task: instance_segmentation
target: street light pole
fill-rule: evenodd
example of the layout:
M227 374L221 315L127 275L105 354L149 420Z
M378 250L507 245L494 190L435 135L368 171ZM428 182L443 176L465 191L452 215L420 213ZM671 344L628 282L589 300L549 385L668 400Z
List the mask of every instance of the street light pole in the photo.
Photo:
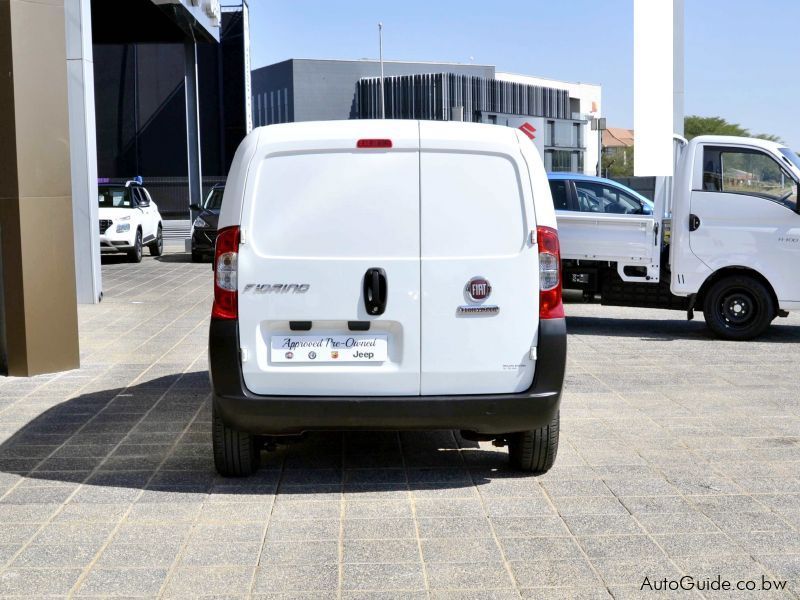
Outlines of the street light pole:
M379 50L380 72L380 88L381 114L381 118L385 120L385 106L384 83L384 71L382 51L382 22L378 22L379 38Z
M602 142L603 130L598 127L598 171L597 176L601 178L603 174L602 171Z
M602 176L602 138L603 132L606 128L606 119L604 118L592 117L591 124L591 128L593 131L597 131L598 141L598 155L596 172L598 177Z

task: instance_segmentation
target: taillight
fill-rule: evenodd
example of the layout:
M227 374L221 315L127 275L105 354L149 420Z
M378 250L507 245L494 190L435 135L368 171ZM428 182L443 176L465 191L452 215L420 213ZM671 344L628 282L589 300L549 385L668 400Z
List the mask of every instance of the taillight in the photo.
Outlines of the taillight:
M557 231L551 227L539 226L537 232L539 259L540 305L540 319L546 319L565 318L562 299L561 262L558 235Z
M239 239L240 230L238 226L224 228L219 231L216 239L214 265L214 301L212 311L212 318L219 319L236 319L238 315L238 291L237 270Z

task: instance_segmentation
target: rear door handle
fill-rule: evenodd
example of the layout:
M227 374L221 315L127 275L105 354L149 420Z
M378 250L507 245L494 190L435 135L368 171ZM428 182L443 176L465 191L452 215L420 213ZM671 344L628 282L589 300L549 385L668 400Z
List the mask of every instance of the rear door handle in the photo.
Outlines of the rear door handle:
M689 228L690 232L696 231L700 226L701 222L698 216L694 214L689 214Z
M363 286L364 300L367 313L374 316L380 315L384 313L386 308L388 291L388 284L386 274L384 270L380 268L371 268L366 271L363 282Z

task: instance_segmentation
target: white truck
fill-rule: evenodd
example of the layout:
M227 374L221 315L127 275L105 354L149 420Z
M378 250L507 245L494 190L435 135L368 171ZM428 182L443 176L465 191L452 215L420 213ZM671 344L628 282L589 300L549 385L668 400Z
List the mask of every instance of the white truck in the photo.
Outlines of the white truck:
M358 429L462 429L466 437L509 445L512 464L525 471L544 472L553 464L558 446L558 410L567 356L555 212L542 160L526 136L514 129L490 125L402 120L360 120L282 124L256 129L240 144L224 192L215 251L215 286L209 342L209 362L213 391L213 447L216 468L222 475L243 476L255 471L265 439L317 430Z
M798 183L800 179L800 159L794 152L778 143L757 139L722 136L701 136L689 141L676 137L676 165L672 193L657 197L653 215L620 215L557 211L565 288L577 289L607 305L685 310L691 320L694 309L702 310L708 326L721 339L748 340L762 334L774 319L800 307L800 215L798 211Z

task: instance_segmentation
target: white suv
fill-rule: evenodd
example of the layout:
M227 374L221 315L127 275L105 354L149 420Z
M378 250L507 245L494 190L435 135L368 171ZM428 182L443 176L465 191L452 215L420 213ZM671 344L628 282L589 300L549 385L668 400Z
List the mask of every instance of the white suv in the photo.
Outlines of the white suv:
M129 181L124 184L101 183L98 187L99 195L99 225L101 252L126 252L131 263L142 261L143 246L147 245L152 256L160 256L163 251L163 229L161 216L156 205L152 200L147 190L136 181Z
M402 120L358 120L277 125L254 130L237 150L224 194L215 251L215 295L210 329L209 358L213 392L213 448L216 467L222 475L247 475L258 467L261 445L268 438L314 430L369 429L460 429L466 438L510 445L511 462L525 471L544 472L552 466L558 446L559 406L567 354L555 212L543 164L531 141L518 130L490 125Z

